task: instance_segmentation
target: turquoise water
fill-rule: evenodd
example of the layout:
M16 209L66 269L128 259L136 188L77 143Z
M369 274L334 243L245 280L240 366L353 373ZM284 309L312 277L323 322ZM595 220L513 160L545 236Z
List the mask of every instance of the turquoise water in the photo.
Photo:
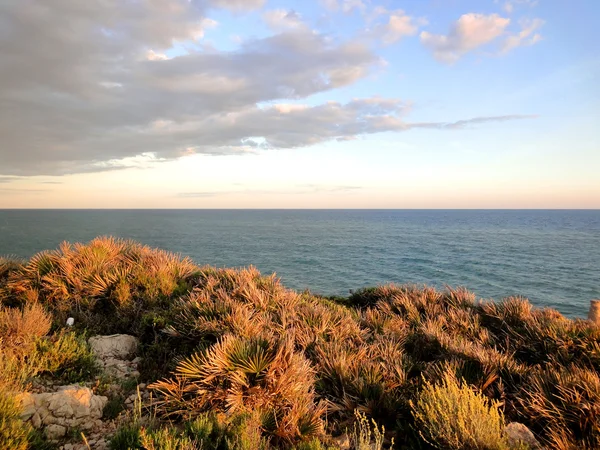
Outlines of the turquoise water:
M277 272L286 286L297 289L307 288L316 293L346 295L350 289L390 282L466 286L482 298L500 298L512 295L526 296L537 306L551 306L570 316L585 316L591 299L600 298L600 211L492 210L133 210L0 210L0 254L10 254L26 258L41 250L56 248L61 241L87 241L99 235L111 235L128 238L190 256L199 264L234 267L255 265L264 273Z

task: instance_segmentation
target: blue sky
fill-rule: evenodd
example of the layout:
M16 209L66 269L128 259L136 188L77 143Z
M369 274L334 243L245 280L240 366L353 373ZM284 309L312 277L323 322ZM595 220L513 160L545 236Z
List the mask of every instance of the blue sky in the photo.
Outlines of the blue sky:
M60 0L51 9L39 0L9 1L0 5L0 117L0 208L40 207L93 208L600 208L600 37L596 20L600 15L600 3L594 1L530 0L428 0L396 1L340 0L306 1L234 0L109 1L87 5Z

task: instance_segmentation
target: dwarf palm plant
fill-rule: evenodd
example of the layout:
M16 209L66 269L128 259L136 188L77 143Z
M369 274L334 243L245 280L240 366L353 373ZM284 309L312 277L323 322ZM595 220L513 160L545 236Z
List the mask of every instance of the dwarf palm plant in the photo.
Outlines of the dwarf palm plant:
M179 363L172 379L158 382L151 386L163 395L156 405L165 413L187 416L193 416L211 408L231 414L255 411L261 414L263 431L277 439L290 440L321 434L322 426L320 417L324 410L323 405L315 405L313 390L314 375L309 363L302 355L294 352L292 342L288 340L273 340L262 337L248 338L226 336L203 353L197 353Z

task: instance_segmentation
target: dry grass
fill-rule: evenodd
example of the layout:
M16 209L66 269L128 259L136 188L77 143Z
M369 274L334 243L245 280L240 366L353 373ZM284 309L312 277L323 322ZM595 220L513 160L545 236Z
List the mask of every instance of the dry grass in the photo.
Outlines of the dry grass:
M61 328L67 315L73 315L80 330L105 334L124 332L140 337L145 381L156 382L159 420L201 421L213 412L224 419L218 446L247 432L238 444L280 448L323 448L320 441L354 428L356 411L384 426L386 443L393 437L401 448L422 448L438 439L426 429L435 425L457 449L498 436L502 417L528 425L549 449L600 448L600 329L584 321L568 320L554 310L534 308L526 299L511 298L498 302L477 302L473 294L463 289L441 291L427 287L390 285L360 290L346 299L326 299L285 289L275 276L263 276L254 268L238 270L198 267L188 259L132 242L100 237L87 244L62 244L58 250L40 253L24 264L0 259L0 299L5 308L0 309L0 348L4 355L18 355L17 349L29 348L26 358L0 358L0 379L13 379L19 386L41 371L59 371L85 353L74 333L47 333L51 322ZM146 442L151 447L154 439L177 443L178 436L156 431ZM441 392L452 392L447 404L435 400ZM442 412L453 429L444 429L438 420ZM203 432L188 436L194 446ZM44 361L34 367L22 361ZM236 420L246 424L234 432ZM479 414L469 422L464 414Z

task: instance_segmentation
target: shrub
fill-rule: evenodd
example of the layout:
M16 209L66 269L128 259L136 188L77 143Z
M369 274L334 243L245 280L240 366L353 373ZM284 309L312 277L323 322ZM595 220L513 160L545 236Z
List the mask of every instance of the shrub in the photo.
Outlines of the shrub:
M266 450L269 448L268 441L262 436L261 427L260 413L247 413L234 416L230 422L225 440L228 450Z
M600 448L600 378L596 372L575 366L565 367L548 366L535 371L524 386L522 394L518 398L520 411L534 429L541 432L551 431L548 441L553 448L563 447L569 443L573 448L590 449Z
M136 423L127 423L119 428L109 440L109 448L112 450L136 450L141 448L141 427Z
M25 353L31 350L31 346L37 339L47 335L51 327L51 318L40 304L34 303L25 306L23 309L11 307L0 307L0 341L4 350L18 351Z
M131 332L141 310L159 305L162 300L184 293L188 287L187 280L200 269L190 260L165 251L151 249L135 242L101 236L86 244L62 243L58 250L39 253L18 270L10 272L6 286L11 296L20 297L25 301L33 297L37 297L58 316L61 323L70 315L76 316L76 322L96 331L107 333L113 331Z
M377 424L373 419L370 423L364 414L356 410L355 413L356 420L351 437L351 442L355 450L383 450L384 446L385 432L385 428L382 426L380 430ZM387 448L392 449L394 444L393 437L390 446Z
M46 339L42 339L37 342L35 351L31 358L37 366L37 373L44 373L51 374L67 382L74 382L86 380L92 378L99 370L96 364L96 360L86 341L84 336L78 335L74 332L70 331L64 331Z
M481 394L475 392L463 381L458 381L453 374L447 373L440 384L433 385L426 381L422 390L416 402L411 402L414 418L420 434L424 440L439 448L462 450L490 450L506 448L505 438L503 434L504 424L504 418L499 409L499 403L491 401Z
M313 384L314 380L313 370L303 356L295 352L291 341L258 337L247 339L231 336L227 336L203 353L196 353L179 364L172 379L158 382L150 386L160 392L162 396L157 405L163 413L185 417L194 416L210 408L231 413L257 412L261 414L263 431L278 439L288 441L320 434L322 430L321 416L324 407L314 404Z
M140 434L140 441L141 445L144 450L200 450L203 448L188 437L180 433L177 429L171 428L161 428L157 430L147 429L143 429Z
M187 422L185 426L186 434L192 439L199 444L203 450L215 450L219 449L224 441L225 431L225 425L221 423L214 412L207 413L201 413L192 420Z
M8 392L0 387L0 448L14 450L28 450L29 435L31 431L30 427L22 422L20 418L20 408L16 403L13 396Z

